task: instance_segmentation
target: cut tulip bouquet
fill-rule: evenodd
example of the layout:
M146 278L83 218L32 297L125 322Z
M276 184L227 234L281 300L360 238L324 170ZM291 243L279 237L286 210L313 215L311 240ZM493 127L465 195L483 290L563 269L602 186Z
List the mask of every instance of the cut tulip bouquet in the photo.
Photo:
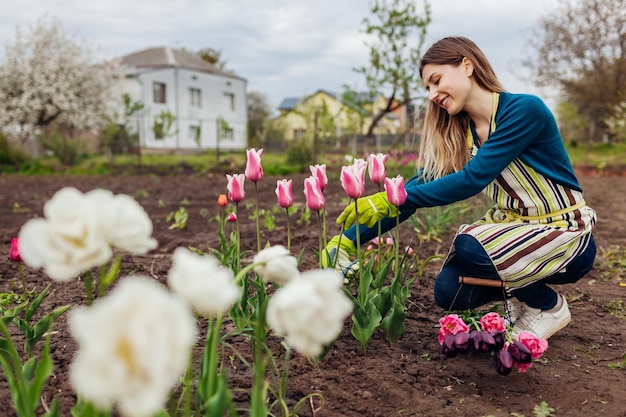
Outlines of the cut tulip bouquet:
M442 352L447 358L452 358L460 354L476 353L493 355L497 372L502 375L507 375L515 368L520 372L526 372L532 365L534 360L541 358L548 346L547 340L539 338L528 332L521 332L512 336L511 330L507 328L504 318L497 312L492 311L485 314L478 320L470 314L465 315L471 325L466 324L465 320L457 314L449 314L443 317L439 321L438 341L442 348Z
M241 410L235 409L223 365L228 344L223 323L229 319L252 344L252 385L247 415L258 417L272 415L293 415L304 401L319 394L309 394L289 410L286 399L286 382L291 348L313 359L322 359L342 330L345 319L352 313L352 333L364 348L375 329L382 328L394 343L403 334L409 286L415 278L409 277L411 250L400 251L399 229L392 242L393 252L384 251L381 244L367 259L359 246L356 256L361 266L346 278L334 268L336 260L327 256L326 218L324 190L328 184L325 165L311 166L311 176L303 181L307 209L318 214L320 268L301 272L298 259L290 253L290 209L294 203L291 180L277 180L276 199L287 215L288 245L262 246L259 220L257 182L263 180L262 150L248 150L245 174L227 174L226 194L218 197L220 247L207 251L181 247L174 250L165 285L152 277L122 274L121 263L123 253L146 254L157 247L148 213L131 197L101 189L83 193L73 188L61 188L44 206L44 217L27 221L12 245L11 260L42 271L55 281L81 280L85 287L85 305L59 307L35 323L31 322L47 293L47 288L37 296L29 296L25 284L23 302L13 309L4 310L0 326L0 363L7 379L16 411L22 417L35 416L42 390L53 372L49 346L54 321L68 310L69 331L79 347L71 365L71 383L79 398L71 413L75 417L110 417L115 406L122 416L197 416L237 415ZM255 183L257 249L251 263L242 266L239 205L246 196L245 179ZM369 156L370 178L385 190L390 217L397 216L397 209L406 199L403 177L385 178L383 155ZM358 205L364 203L365 173L369 162L357 158L351 166L341 168L341 184L354 205L358 221ZM270 332L284 340L287 361L281 371L275 364L274 353L269 347ZM24 330L28 356L24 361L15 347L8 326L13 323ZM207 331L203 346L196 346L199 323L206 324ZM59 404L56 399L47 407L46 417L60 416ZM200 368L194 368L193 351L200 349ZM268 374L273 374L282 382L271 385ZM226 234L226 225L233 225L229 240ZM42 339L45 345L38 352L35 348ZM435 257L423 261L420 270ZM235 207L228 211L229 200Z

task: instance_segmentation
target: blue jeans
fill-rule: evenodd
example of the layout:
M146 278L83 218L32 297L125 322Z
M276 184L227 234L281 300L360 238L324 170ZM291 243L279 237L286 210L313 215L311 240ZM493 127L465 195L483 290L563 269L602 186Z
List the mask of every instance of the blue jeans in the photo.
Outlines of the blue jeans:
M506 296L501 288L471 285L458 283L459 276L474 277L492 279L499 279L496 269L484 249L474 237L462 234L457 236L454 242L455 248L455 254L442 269L435 283L434 290L435 302L441 307L447 310L460 310L473 309L493 301L502 301ZM592 269L596 252L596 246L592 235L585 250L568 265L564 272L560 272L518 289L511 290L510 294L531 307L546 310L555 306L557 302L557 293L546 284L564 284L576 282Z

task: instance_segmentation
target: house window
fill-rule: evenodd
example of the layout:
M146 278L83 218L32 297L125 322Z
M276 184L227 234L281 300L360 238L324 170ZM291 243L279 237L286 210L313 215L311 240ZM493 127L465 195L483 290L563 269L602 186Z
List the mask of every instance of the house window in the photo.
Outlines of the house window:
M188 134L190 139L193 139L195 143L199 146L201 146L201 127L198 125L190 125L189 128Z
M295 129L294 132L294 139L296 139L296 140L304 138L305 134L306 131L303 129Z
M235 109L235 97L233 93L229 93L225 92L227 93L223 93L222 104L222 108L226 110L234 111Z
M156 103L166 103L166 85L165 83L157 82L153 82L153 101Z
M193 107L198 107L198 108L202 107L201 104L201 90L197 88L189 88L190 98L190 105Z
M224 140L233 141L234 139L234 133L232 128L228 127L227 127L223 129L221 139Z

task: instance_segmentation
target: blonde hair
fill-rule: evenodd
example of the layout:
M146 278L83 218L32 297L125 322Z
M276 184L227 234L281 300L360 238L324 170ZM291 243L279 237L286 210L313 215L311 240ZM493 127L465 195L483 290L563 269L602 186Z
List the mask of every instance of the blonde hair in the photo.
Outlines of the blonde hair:
M420 141L420 158L422 162L423 172L422 176L427 180L435 179L460 170L466 165L470 158L470 154L467 143L467 136L470 120L466 112L462 111L456 115L450 116L447 111L434 102L429 102L424 119ZM424 66L428 64L460 66L464 58L471 62L474 68L473 76L477 84L483 89L494 92L505 91L486 56L474 42L464 37L446 37L433 44L426 52L421 60L419 69L421 78Z

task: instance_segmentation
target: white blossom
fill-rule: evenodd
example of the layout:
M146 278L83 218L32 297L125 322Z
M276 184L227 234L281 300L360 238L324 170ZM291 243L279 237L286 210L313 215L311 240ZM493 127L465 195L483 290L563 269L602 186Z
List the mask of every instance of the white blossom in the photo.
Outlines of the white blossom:
M324 347L336 339L340 333L343 326L344 319L352 312L353 304L342 290L343 276L338 272L331 269L320 269L305 272L276 291L268 303L267 312L267 322L276 334L284 336L289 344L301 353L311 356L319 356L322 352Z
M284 285L292 279L300 274L297 264L297 259L289 253L289 252L283 245L277 245L261 250L253 259L253 263L257 265L253 269L261 278L266 283L273 282L280 285Z
M104 63L94 57L94 49L83 41L75 41L66 33L58 19L42 17L28 34L17 28L14 43L6 43L3 61L0 66L0 128L5 128L6 133L17 133L22 139L32 136L37 130L52 123L72 125L74 127L94 130L102 126L112 115L110 103L114 92L113 87L117 68L111 63Z
M45 219L32 219L25 224L20 231L19 238L20 252L25 263L34 268L43 267L46 274L56 280L70 280L89 268L100 266L111 259L113 252L111 245L135 253L144 253L157 246L156 240L150 237L152 230L152 223L145 211L133 198L122 194L115 196L108 190L94 190L84 194L71 186L58 191L43 207Z
M43 267L46 274L53 279L64 281L69 280L88 268L101 265L112 258L112 249L103 237L99 220L97 214L81 192L74 188L67 187L58 191L44 206L45 219L40 218L29 220L21 229L19 235L19 247L22 258L27 265L36 268Z
M205 256L193 253L187 249L180 247L174 250L172 266L168 273L168 284L172 290L190 303L195 311L204 316L209 316L227 311L241 295L241 288L235 283L233 273L230 269L223 267L216 258L210 255Z
M153 230L152 221L141 205L133 198L124 194L115 195L108 190L98 189L86 193L86 197L90 200L97 211L105 238L113 246L130 253L143 254L157 247L157 241L151 237Z
M195 319L186 302L150 278L138 276L124 278L107 296L97 300L92 306L84 306L71 311L69 318L70 332L80 346L70 368L70 381L76 392L101 409L110 409L116 402L122 415L136 417L152 416L164 406L171 390L186 368L196 336Z

